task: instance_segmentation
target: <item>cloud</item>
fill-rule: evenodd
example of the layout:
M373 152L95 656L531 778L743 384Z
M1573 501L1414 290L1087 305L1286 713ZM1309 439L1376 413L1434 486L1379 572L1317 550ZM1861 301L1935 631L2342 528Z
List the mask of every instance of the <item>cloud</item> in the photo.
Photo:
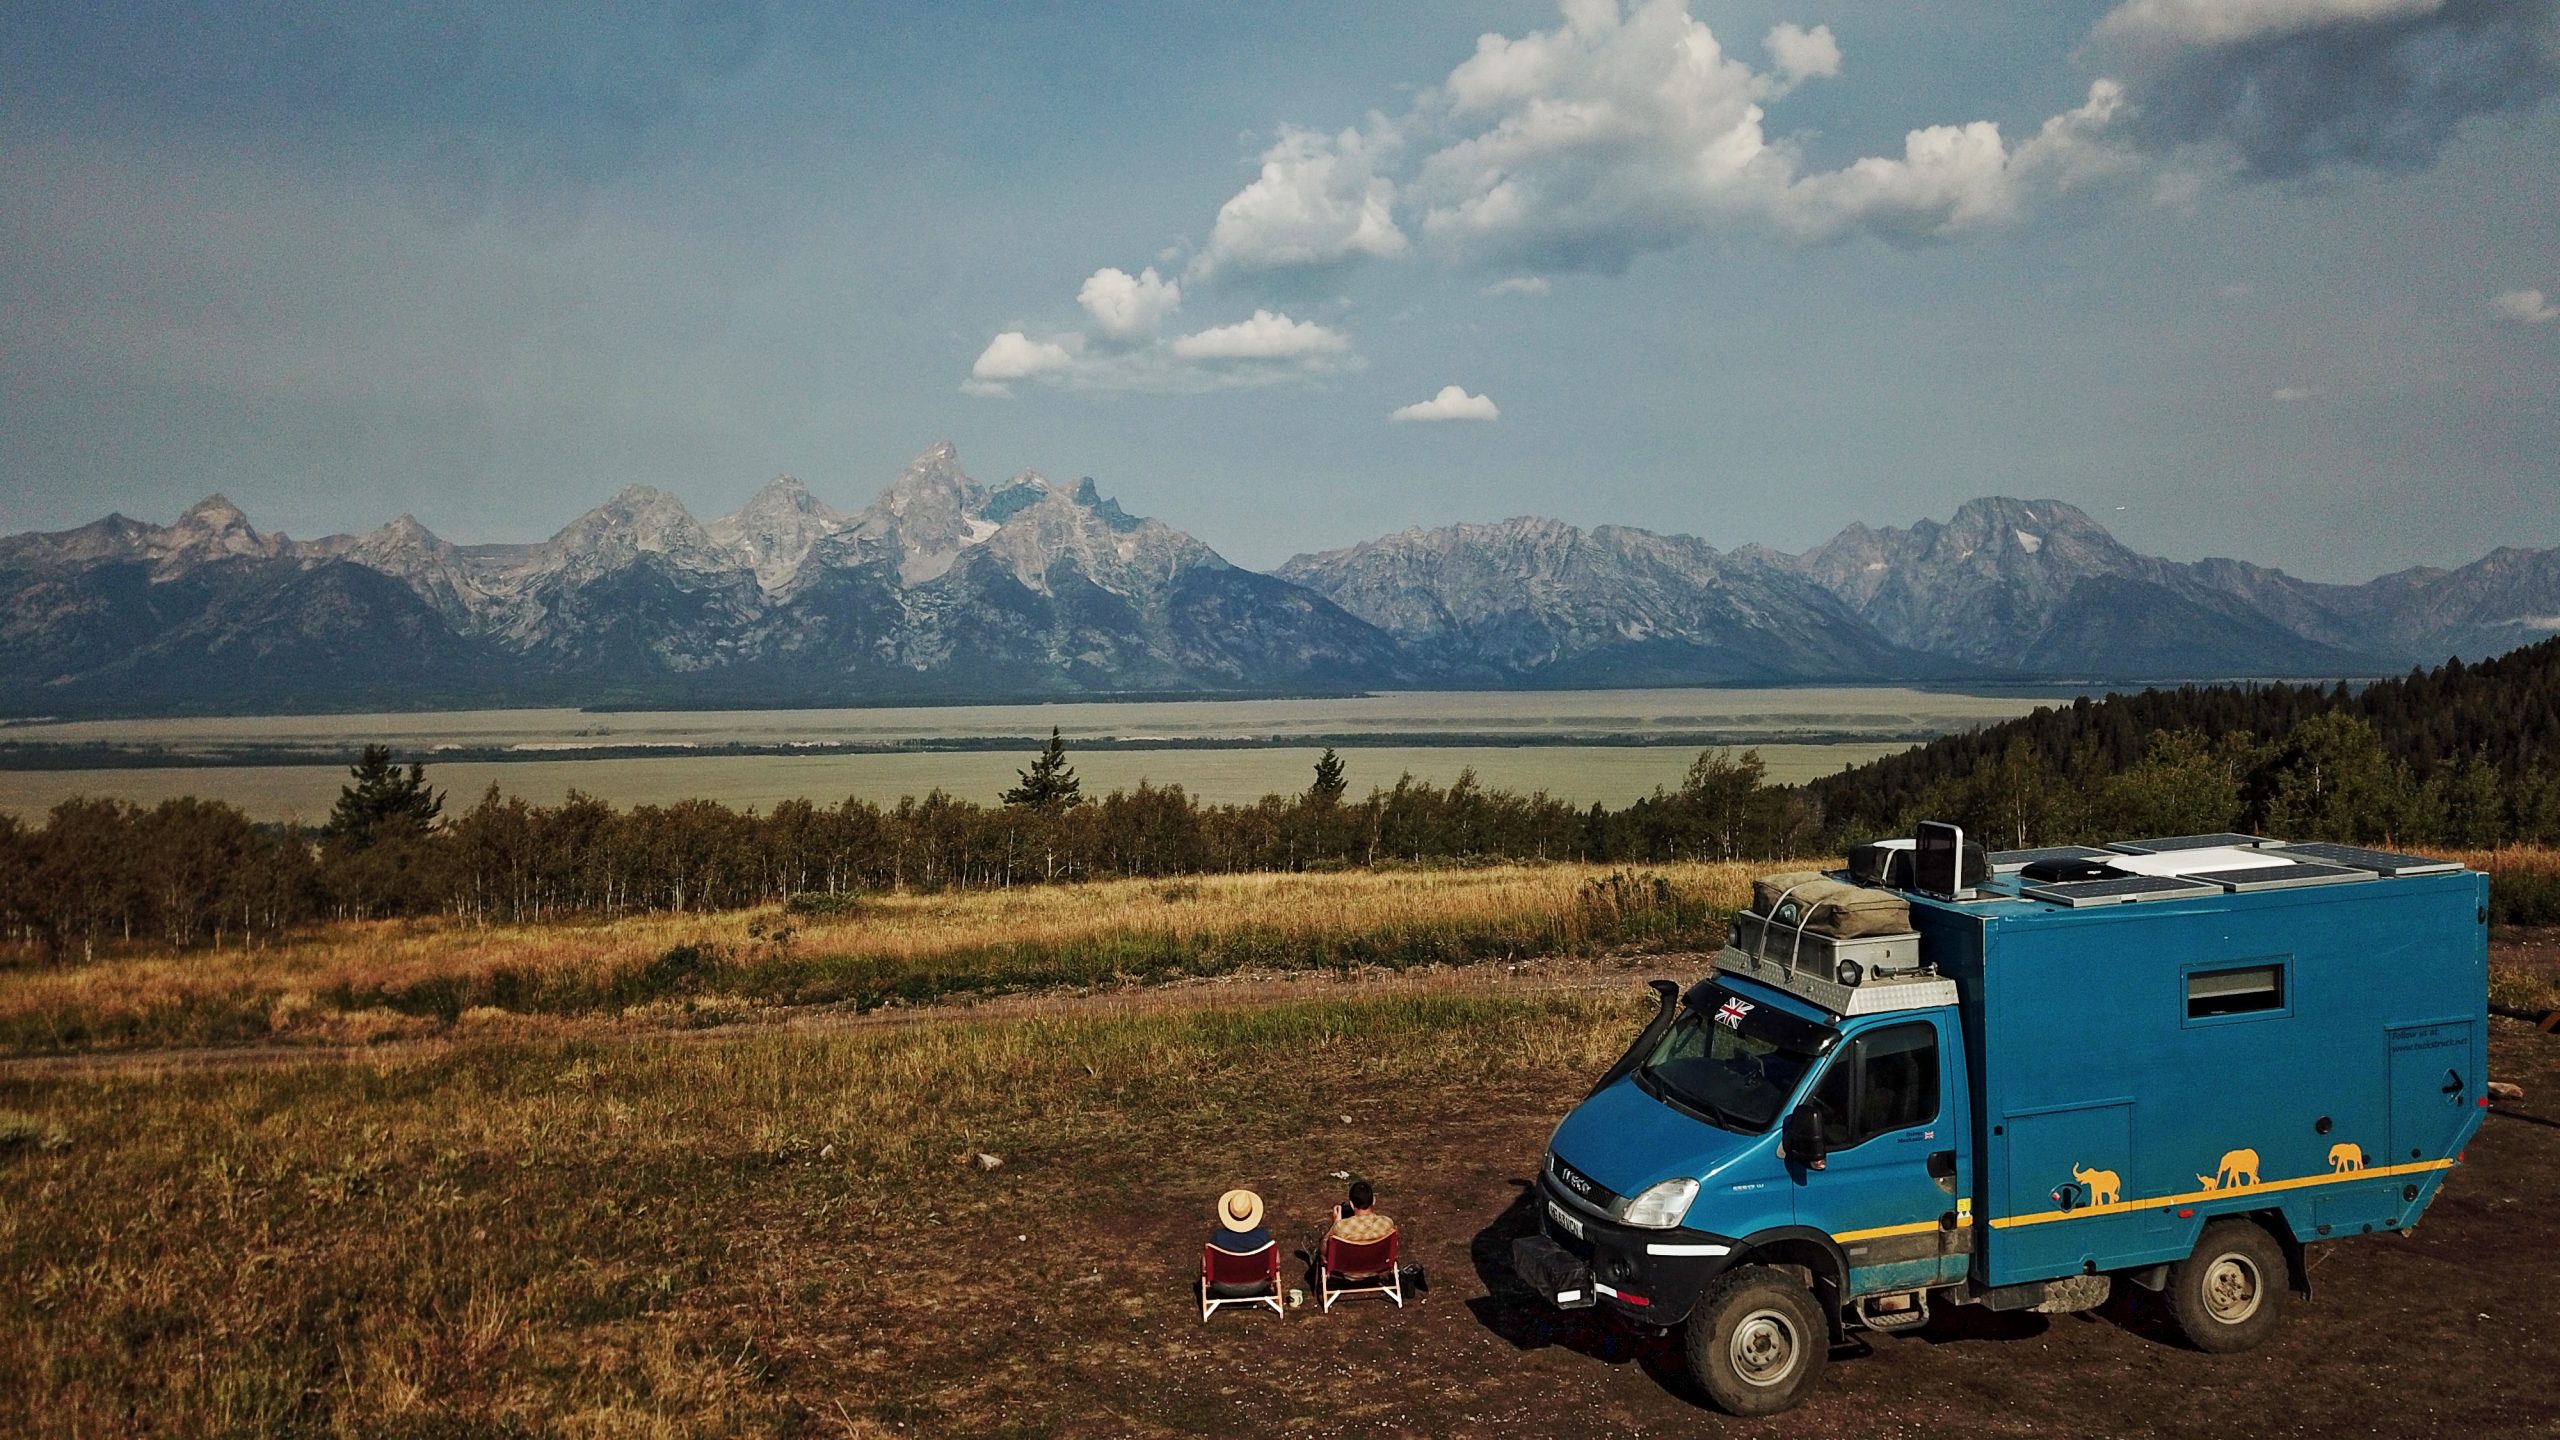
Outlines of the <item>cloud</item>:
M1346 354L1350 348L1347 337L1318 323L1297 321L1281 313L1258 308L1249 319L1175 338L1168 347L1175 356L1193 360L1304 360Z
M1153 339L1160 331L1163 321L1181 307L1180 283L1162 279L1151 266L1134 277L1114 267L1098 270L1084 282L1077 299L1106 336L1125 341Z
M1010 382L1037 378L1068 370L1075 363L1075 351L1066 343L1031 339L1021 331L1010 331L999 334L986 346L973 365L970 380L963 385L969 393L999 397L1010 395Z
M1780 23L1771 29L1764 39L1764 47L1776 72L1790 82L1811 78L1838 76L1841 64L1841 51L1827 25L1817 25L1809 31L1792 23Z
M2341 21L2369 21L2424 17L2441 9L2445 0L2128 0L2102 18L2094 34L2103 40L2162 46L2221 45L2291 33Z
M2128 114L2130 132L2152 148L2203 145L2227 152L2237 173L2251 179L2289 178L2341 163L2404 171L2431 163L2467 119L2535 103L2560 85L2560 0L2128 0L2102 18L2093 35L2089 54L2116 68L2135 101Z
M1391 412L1389 420L1401 422L1478 421L1498 421L1500 413L1495 403L1485 395L1470 395L1459 385L1446 385L1431 399L1402 406Z
M2304 386L2281 387L2272 392L2272 398L2279 403L2298 403L2318 398L2321 392L2316 388Z
M1397 187L1378 170L1398 149L1393 133L1382 125L1369 137L1349 128L1334 136L1289 127L1264 155L1259 177L1219 208L1207 245L1191 264L1190 275L1201 280L1225 272L1328 265L1359 258L1393 258L1405 253L1409 241L1392 216Z
M2499 312L2512 319L2527 325L2542 325L2560 318L2560 306L2551 302L2540 289L2520 289L2501 293L2494 298L2492 304Z
M1531 275L1510 277L1492 283L1484 287L1482 293L1494 297L1511 296L1531 298L1547 296L1551 288L1549 281L1543 277Z
M1836 170L1810 170L1794 142L1768 134L1766 107L1806 78L1839 72L1839 48L1827 30L1779 26L1765 40L1773 68L1763 73L1731 55L1681 0L1646 0L1623 14L1614 3L1576 1L1559 27L1514 38L1491 34L1419 104L1414 128L1435 127L1446 141L1422 156L1403 196L1420 211L1419 232L1445 258L1465 262L1616 271L1638 255L1741 227L1801 243L1827 243L1866 234L1908 244L2004 225L2026 210L2028 186L2088 185L2127 168L2103 137L2122 97L2114 86L2093 87L2088 105L2054 120L2014 149L1991 120L1921 126L1906 133L1900 154L1871 156Z

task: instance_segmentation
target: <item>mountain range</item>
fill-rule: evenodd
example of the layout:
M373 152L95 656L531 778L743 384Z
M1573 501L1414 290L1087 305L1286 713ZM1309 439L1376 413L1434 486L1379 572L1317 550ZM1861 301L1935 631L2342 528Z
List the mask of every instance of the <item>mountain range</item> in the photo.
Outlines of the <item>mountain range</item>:
M1410 531L1251 572L1162 521L1129 515L1086 479L1069 488L1029 471L991 487L969 477L946 442L923 452L865 509L840 512L785 475L733 514L703 523L666 491L633 486L537 544L451 545L407 515L366 534L302 541L262 531L217 494L164 527L113 515L70 531L0 536L0 713L27 715L524 704L728 706L1153 694L1335 693L1379 688L2351 676L2500 652L2560 630L2560 551L2502 549L2458 570L2410 569L2360 585L2318 584L2233 559L2181 563L2135 553L2070 504L1988 497L1905 529L1854 525L1802 556L1609 525L1588 530L1535 517Z

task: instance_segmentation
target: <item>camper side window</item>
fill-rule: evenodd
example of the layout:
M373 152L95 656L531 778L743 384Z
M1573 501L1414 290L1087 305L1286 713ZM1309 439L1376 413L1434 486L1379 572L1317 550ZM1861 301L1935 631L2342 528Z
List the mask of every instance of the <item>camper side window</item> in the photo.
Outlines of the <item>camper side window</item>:
M1837 1056L1808 1100L1824 1117L1827 1145L1834 1149L1845 1149L1884 1134L1928 1123L1939 1111L1937 1037L1935 1027L1925 1022L1890 1027L1861 1036L1850 1050Z
M2191 971L2186 978L2187 1017L2192 1020L2254 1014L2282 1010L2287 1006L2284 991L2284 965L2279 961L2266 961L2224 969Z

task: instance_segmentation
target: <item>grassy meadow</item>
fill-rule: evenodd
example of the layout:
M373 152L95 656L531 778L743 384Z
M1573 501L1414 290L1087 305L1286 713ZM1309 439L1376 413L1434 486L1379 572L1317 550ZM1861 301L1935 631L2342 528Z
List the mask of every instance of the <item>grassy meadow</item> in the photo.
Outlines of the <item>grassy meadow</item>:
M85 966L0 968L0 1047L22 1053L263 1041L355 1043L539 1018L622 1017L643 1024L697 1026L742 1019L774 1006L843 1005L864 1009L1045 989L1129 985L1241 973L1395 969L1601 952L1618 948L1694 949L1714 944L1762 864L1676 864L1628 872L1571 864L1407 871L1223 876L862 897L824 914L777 909L488 928L447 921L331 925L268 948L117 954Z
M1459 993L1083 1019L963 1020L812 1035L767 1030L685 1043L672 1037L467 1043L425 1058L228 1072L0 1080L0 1413L0 1434L427 1435L1041 1434L1079 1413L1091 1434L1187 1431L1217 1418L1172 1412L1096 1418L1072 1393L1079 1373L1156 1374L1218 1344L1182 1299L1183 1267L1196 1262L1204 1194L1254 1183L1282 1214L1318 1214L1325 1168L1358 1162L1393 1185L1428 1161L1325 1135L1408 1094L1422 1107L1391 1120L1410 1147L1416 1120L1463 1148L1467 1113L1549 1115L1624 1044L1650 998L1630 982L1627 995L1487 998ZM1165 1234L1078 1233L1086 1218L1165 1224ZM960 1163L978 1150L1004 1157L993 1172Z

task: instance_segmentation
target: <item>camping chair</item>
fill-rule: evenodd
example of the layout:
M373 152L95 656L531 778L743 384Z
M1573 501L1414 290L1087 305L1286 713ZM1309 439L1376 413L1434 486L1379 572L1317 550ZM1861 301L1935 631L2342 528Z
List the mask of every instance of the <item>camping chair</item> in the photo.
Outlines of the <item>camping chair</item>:
M1237 1304L1266 1305L1285 1316L1279 1280L1279 1253L1276 1242L1267 1242L1261 1249L1241 1256L1204 1243L1200 1284L1203 1324L1221 1306Z
M1375 1241L1351 1243L1329 1234L1321 1242L1318 1274L1321 1308L1328 1313L1336 1298L1355 1293L1378 1293L1394 1301L1400 1309L1403 1304L1401 1273L1398 1266L1399 1233L1394 1231Z

